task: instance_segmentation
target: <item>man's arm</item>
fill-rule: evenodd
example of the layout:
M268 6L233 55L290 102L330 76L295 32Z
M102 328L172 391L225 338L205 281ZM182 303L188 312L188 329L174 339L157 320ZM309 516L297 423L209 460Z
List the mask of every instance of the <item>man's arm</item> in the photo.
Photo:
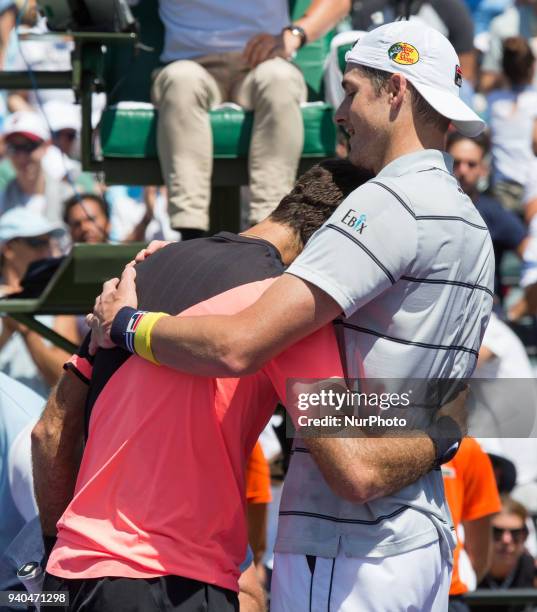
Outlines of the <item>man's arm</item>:
M464 548L468 554L477 579L478 584L486 574L490 566L492 553L492 541L491 524L492 516L488 515L474 520L463 522L464 532Z
M308 438L304 440L326 481L337 496L356 503L363 503L397 492L420 478L431 470L435 461L435 449L430 436L413 431L407 438Z
M239 579L239 603L241 612L264 612L266 609L265 595L259 582L254 564L252 563L241 575Z
M72 498L83 449L84 407L88 387L72 372L66 370L61 377L57 385L52 391L42 416L32 431L32 459L35 495L40 517L43 535L56 537L56 524Z
M314 41L325 34L336 25L342 19L351 12L351 4L350 0L313 0L303 16L294 22L305 30L309 41Z
M439 459L438 454L442 449L437 448L430 435L422 430L391 430L381 437L368 437L363 431L359 438L355 430L353 438L334 438L304 437L303 441L309 449L323 476L335 494L355 503L363 503L392 494L411 484L429 472ZM467 411L465 406L469 389L464 389L451 401L442 406L436 415L437 419L441 417L449 417L457 426L461 439L467 432ZM449 447L454 440L451 433L442 426L440 436L445 436L441 443L442 448Z
M62 367L64 363L69 357L69 353L58 347L48 344L41 335L25 326L12 319L7 317L5 322L6 326L19 333L20 333L33 360L41 375L48 385L52 386L56 384L62 372ZM54 321L53 330L75 343L79 342L75 316L57 316Z
M315 331L334 319L341 313L341 308L334 299L317 287L295 276L284 274L251 306L234 315L205 316L201 317L164 317L157 322L151 331L151 350L159 363L190 374L217 377L241 376L255 372L266 362L297 341ZM113 318L123 306L137 307L134 267L129 266L124 270L119 287L117 278L104 284L103 293L97 298L94 313L87 318L93 328L90 352L94 352L98 344L106 349L114 346L109 336Z
M350 0L313 0L304 15L293 23L303 29L310 43L325 34L350 12L351 6ZM300 39L287 30L277 36L267 33L258 34L250 39L243 52L245 61L253 68L262 62L270 58L279 56L288 59L299 48Z
M260 366L292 344L330 322L340 314L342 308L322 290L290 274L283 274L252 307L232 316L164 317L157 322L151 334L151 344L153 353L159 362L170 367L198 375L215 376L240 376L257 370ZM308 440L312 453L328 483L337 494L353 501L362 501L398 490L416 480L431 469L435 458L434 446L430 438L425 435L404 439L357 438L347 439L320 438ZM105 323L99 331L109 330L112 320L119 309L127 304L133 307L137 305L134 283L135 271L131 266L124 271L119 289L117 279L107 282L101 295L97 300L96 308Z

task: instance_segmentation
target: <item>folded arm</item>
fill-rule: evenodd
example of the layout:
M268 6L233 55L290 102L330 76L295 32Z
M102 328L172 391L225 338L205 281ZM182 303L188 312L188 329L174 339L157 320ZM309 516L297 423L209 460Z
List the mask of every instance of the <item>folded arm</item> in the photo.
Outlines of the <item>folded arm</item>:
M151 350L159 363L184 372L201 376L228 377L242 376L259 370L262 365L295 342L315 331L338 316L342 310L334 299L316 286L289 274L284 274L251 306L234 315L187 317L162 317L151 330ZM106 349L114 346L110 339L110 331L114 317L123 306L137 307L137 300L135 282L135 270L130 266L124 270L119 286L117 278L105 283L102 294L97 298L93 314L87 317L92 329L92 344L89 352L94 352L98 345Z
M364 503L396 492L416 481L432 469L435 461L435 449L430 437L424 433L412 432L405 438L397 437L373 438L362 437L350 438L310 438L304 440L325 479L335 494L354 503Z
M32 460L35 496L39 511L43 535L56 537L56 524L72 499L83 449L84 421L84 408L88 386L73 373L69 371L63 373L57 385L52 391L42 416L32 431Z

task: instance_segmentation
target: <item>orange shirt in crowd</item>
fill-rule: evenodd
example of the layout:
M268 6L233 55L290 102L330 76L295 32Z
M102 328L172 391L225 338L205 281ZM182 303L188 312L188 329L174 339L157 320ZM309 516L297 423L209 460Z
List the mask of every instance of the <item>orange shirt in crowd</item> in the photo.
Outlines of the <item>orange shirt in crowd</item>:
M248 460L246 468L246 499L248 503L259 504L265 504L272 501L271 490L270 469L269 464L265 457L260 443L258 440Z
M459 561L461 550L463 546L459 538L458 529L460 524L469 521L475 520L500 511L501 505L492 466L488 456L473 438L464 438L460 447L454 459L442 466L442 471L445 489L446 497L457 533L457 544L454 554L454 564L450 591L450 595L459 595L468 591L468 587L461 579L459 573Z

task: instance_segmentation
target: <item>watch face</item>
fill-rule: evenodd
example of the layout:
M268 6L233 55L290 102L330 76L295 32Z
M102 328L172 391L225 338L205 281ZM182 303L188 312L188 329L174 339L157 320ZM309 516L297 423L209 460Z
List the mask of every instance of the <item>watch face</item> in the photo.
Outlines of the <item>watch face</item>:
M283 29L289 31L295 36L299 37L301 41L300 46L301 47L306 43L306 39L307 39L305 31L299 26L291 25Z
M460 444L458 441L454 442L444 454L443 460L446 462L451 460L456 454L459 448Z
M32 577L38 574L41 569L39 562L32 561L24 564L19 568L17 572L17 576L22 579Z

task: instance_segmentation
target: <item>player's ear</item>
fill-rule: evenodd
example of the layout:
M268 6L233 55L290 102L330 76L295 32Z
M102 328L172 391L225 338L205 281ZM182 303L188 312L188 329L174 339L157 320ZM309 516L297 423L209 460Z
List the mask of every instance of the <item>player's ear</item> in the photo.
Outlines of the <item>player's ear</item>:
M408 90L408 82L405 76L396 72L395 74L392 74L388 82L388 87L387 89L389 102L394 110L399 109L403 102L405 95Z

